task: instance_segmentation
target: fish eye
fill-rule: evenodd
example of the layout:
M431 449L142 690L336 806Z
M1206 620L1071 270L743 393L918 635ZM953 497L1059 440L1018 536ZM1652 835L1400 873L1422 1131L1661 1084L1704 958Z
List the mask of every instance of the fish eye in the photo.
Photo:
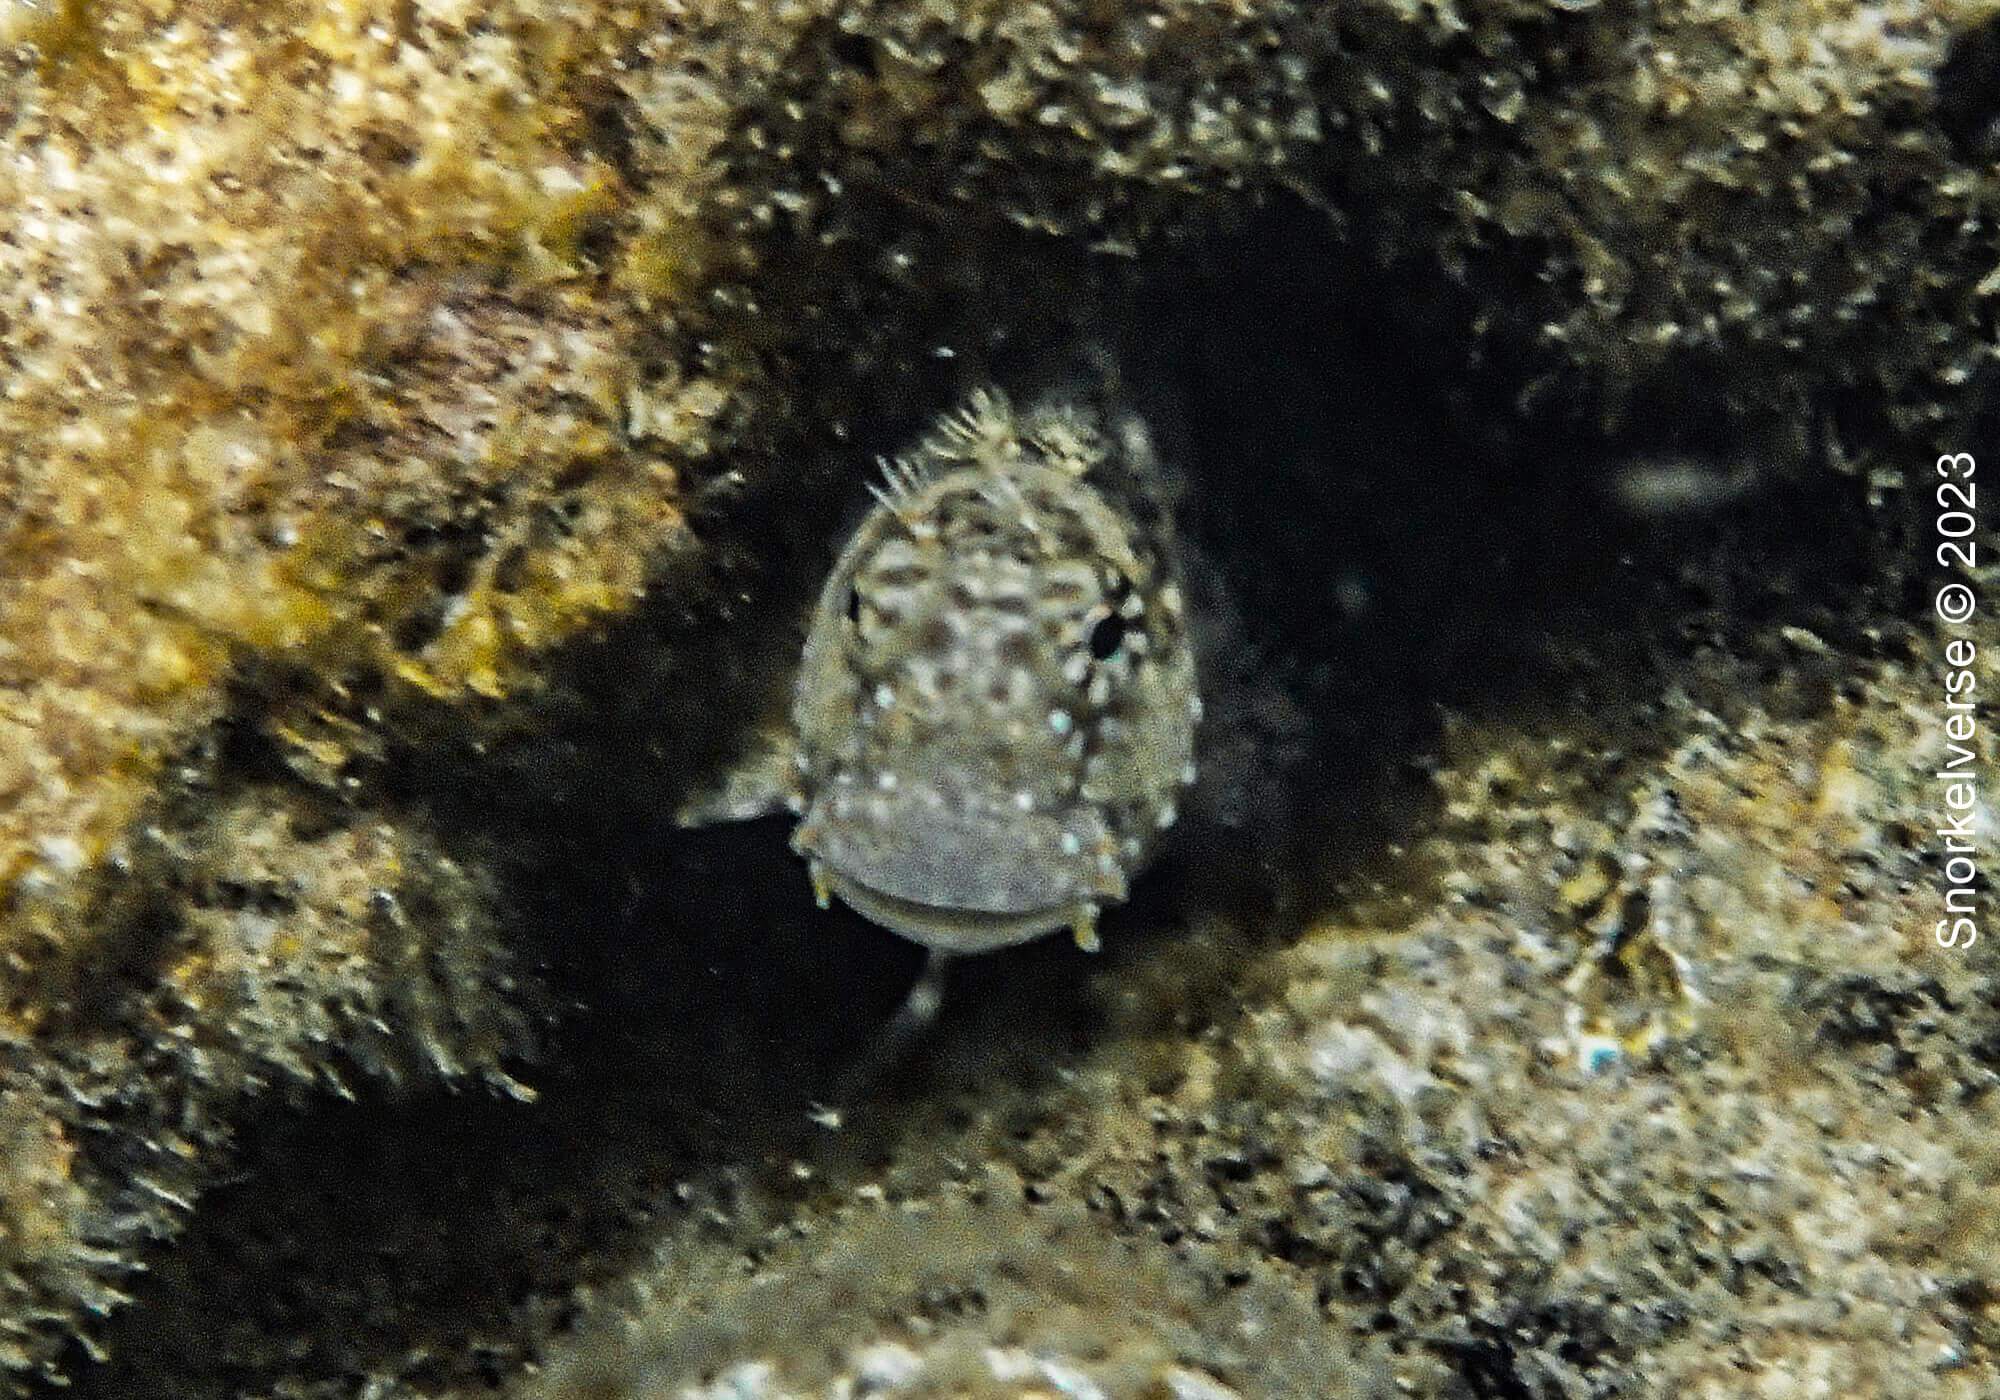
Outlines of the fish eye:
M1127 625L1124 618L1114 611L1101 619L1092 627L1088 639L1089 650L1093 658L1099 661L1107 660L1117 652L1124 640Z

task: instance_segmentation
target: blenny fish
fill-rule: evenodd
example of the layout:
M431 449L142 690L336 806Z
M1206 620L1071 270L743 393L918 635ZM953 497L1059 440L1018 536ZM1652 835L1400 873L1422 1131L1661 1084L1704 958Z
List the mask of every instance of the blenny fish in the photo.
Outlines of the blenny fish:
M800 817L790 844L806 859L820 904L834 896L874 922L941 954L981 953L1069 928L1080 946L1095 948L1097 912L1123 900L1169 826L1195 773L1195 733L1203 709L1172 522L1173 492L1145 423L1101 377L1050 388L1018 407L999 389L978 390L882 470L873 505L840 552L813 609L793 694L790 735L770 756L790 750L790 770L772 793ZM728 815L750 815L739 793Z

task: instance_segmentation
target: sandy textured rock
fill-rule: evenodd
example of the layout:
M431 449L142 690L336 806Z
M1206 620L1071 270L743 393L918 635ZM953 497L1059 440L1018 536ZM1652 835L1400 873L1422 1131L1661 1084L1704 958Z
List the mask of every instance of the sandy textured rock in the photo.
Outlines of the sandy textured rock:
M1293 281L1340 279L1339 334L1362 324L1399 339L1422 384L1393 402L1462 421L1452 429L1474 476L1520 470L1552 433L1581 479L1637 457L1747 455L1776 475L1857 457L1891 479L1965 418L1990 351L1995 247L1991 4L580 7L15 4L0 10L0 1358L11 1374L87 1373L98 1317L117 1311L139 1263L197 1272L261 1227L254 1199L204 1214L201 1193L242 1160L287 1219L316 1175L288 1155L302 1134L350 1131L318 1095L388 1086L531 1083L561 1101L429 1106L466 1130L557 1134L556 1126L674 1115L632 1084L594 1100L579 1068L530 1070L574 1001L598 1008L568 1025L600 1081L629 1067L604 1007L643 1018L693 996L707 949L665 895L709 857L648 828L697 760L725 741L847 485L907 425L1054 332L1131 267L1176 316L1219 289L1180 285L1247 248ZM312 1361L286 1339L332 1335L338 1289L283 1321L245 1309L242 1336L217 1349L251 1386L423 1369L456 1380L474 1353L505 1370L566 1322L569 1285L606 1283L655 1246L621 1203L524 1272L517 1314L481 1284L363 1327ZM1563 875L1604 975L1554 963L1594 1041L1669 1047L1697 1030L1701 892L1656 888L1699 843L1633 791L1594 821L1635 843ZM821 1012L785 1051L766 1045L765 997L705 1008L685 1022L741 1058L718 1068L693 1038L638 1058L695 1077L684 1107L790 1123L801 1058L853 1047ZM759 1138L546 1163L523 1222L571 1200L647 1201ZM1291 577L1320 536L1362 547L1352 524L1399 475L1289 465L1285 488L1307 505L1273 534L1273 577ZM1378 279L1311 239L1239 230L1265 197L1342 228ZM1210 403L1233 376L1274 374L1241 328L1202 343ZM666 927L687 949L646 969L668 990L630 988L597 965ZM1230 472L1296 451L1280 424L1242 421ZM1312 690L1325 729L1364 728L1365 692ZM1343 599L1444 575L1341 575L1321 583ZM892 1001L897 967L878 959L854 985L864 1006ZM1658 906L1656 942L1619 940L1625 909ZM1816 681L1917 704L1917 681ZM1460 541L1467 564L1506 567L1484 535ZM1328 1053L1370 1064L1371 1046L1329 1031ZM1756 813L1718 806L1704 826L1737 834ZM1901 614L1887 593L1856 604L1880 629ZM1407 544L1423 522L1468 527L1448 510L1381 533ZM172 1314L153 1283L129 1326ZM1404 622L1452 629L1432 598ZM193 1219L201 1235L180 1255L162 1245Z

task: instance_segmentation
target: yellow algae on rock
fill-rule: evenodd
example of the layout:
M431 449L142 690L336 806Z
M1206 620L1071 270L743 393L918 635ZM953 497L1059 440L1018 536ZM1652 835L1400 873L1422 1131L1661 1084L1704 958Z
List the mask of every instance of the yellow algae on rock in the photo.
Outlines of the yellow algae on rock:
M87 1130L104 1092L155 1099L141 1115L184 1116L193 1151L125 1127L61 1196L25 1165L0 1175L0 1213L66 1212L75 1258L59 1261L16 1229L4 1244L10 1363L40 1366L104 1279L129 1271L133 1242L169 1229L216 1166L235 1104L279 1078L322 1083L349 1071L502 1077L499 1056L522 1043L510 981L475 969L504 962L473 889L404 817L342 816L346 831L378 830L372 853L311 840L271 843L294 799L271 795L260 818L227 806L207 819L163 819L193 776L212 772L207 728L245 703L310 726L320 698L227 691L231 679L270 661L327 682L356 668L419 676L425 692L498 694L518 680L525 659L639 594L656 554L682 531L674 472L663 460L619 450L629 321L589 294L577 242L606 208L616 178L573 148L579 106L560 87L613 32L548 26L529 10L461 15L381 7L9 5L0 110L0 674L0 963L12 1043L4 1093L50 1142ZM241 939L249 914L218 923L198 882L269 862L270 931L253 958ZM55 1087L35 1057L63 1052L89 1060L91 1086ZM337 868L397 906L318 887ZM164 909L176 951L135 958ZM164 1164L125 1181L111 1164L158 1150ZM425 958L470 958L426 994ZM133 983L92 987L110 967Z

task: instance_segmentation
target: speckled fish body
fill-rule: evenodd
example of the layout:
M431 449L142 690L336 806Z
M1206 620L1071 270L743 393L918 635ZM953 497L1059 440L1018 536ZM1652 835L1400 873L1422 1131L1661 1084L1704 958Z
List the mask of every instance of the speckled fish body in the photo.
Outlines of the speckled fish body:
M975 952L1021 942L1067 926L1092 947L1097 909L1122 900L1176 814L1180 793L1193 776L1195 730L1201 707L1165 488L1141 420L1084 394L1051 393L1021 410L989 391L943 421L906 457L886 465L877 503L842 551L816 603L795 694L800 819L792 844L811 864L815 886L891 930L943 952Z

